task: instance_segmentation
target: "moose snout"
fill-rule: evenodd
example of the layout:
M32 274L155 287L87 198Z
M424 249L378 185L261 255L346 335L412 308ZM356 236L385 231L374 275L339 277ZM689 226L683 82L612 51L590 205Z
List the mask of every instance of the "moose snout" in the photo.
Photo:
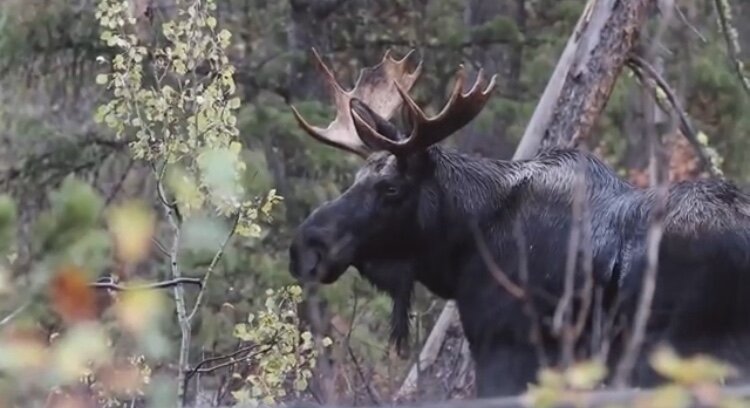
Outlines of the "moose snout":
M304 228L299 230L292 242L290 249L290 273L296 278L301 281L317 280L318 270L322 262L328 246L325 237L317 229L311 228Z
M316 282L327 284L335 282L347 268L351 261L350 251L342 251L340 241L331 229L309 225L299 229L290 247L290 272L299 282Z

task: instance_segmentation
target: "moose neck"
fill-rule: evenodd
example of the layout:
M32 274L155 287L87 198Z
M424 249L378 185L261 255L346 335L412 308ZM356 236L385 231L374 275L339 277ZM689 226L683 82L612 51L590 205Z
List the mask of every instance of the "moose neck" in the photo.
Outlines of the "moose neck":
M437 295L446 298L453 298L461 262L473 253L475 246L472 225L480 227L509 205L516 189L525 181L528 174L528 167L525 162L515 162L475 157L442 147L432 146L427 153L432 168L431 175L423 187L418 216L424 243L416 273L417 280Z

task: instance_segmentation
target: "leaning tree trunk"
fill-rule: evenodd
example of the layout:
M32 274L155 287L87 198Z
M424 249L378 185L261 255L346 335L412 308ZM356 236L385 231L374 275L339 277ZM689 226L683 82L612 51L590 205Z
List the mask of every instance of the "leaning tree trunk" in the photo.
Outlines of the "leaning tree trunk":
M649 8L656 2L649 0L589 0L564 50L528 125L513 158L517 160L530 158L543 146L570 144L585 141L606 104L628 56L634 48L640 28L647 19ZM444 364L443 360L454 360L456 353L463 349L462 358L469 359L455 303L450 300L442 311L419 356L419 370L414 365L394 399L401 401L406 399L417 391L418 372L428 372L436 376L455 375L439 368L450 364ZM448 383L463 386L465 381L459 376ZM468 363L464 362L458 366L467 367Z

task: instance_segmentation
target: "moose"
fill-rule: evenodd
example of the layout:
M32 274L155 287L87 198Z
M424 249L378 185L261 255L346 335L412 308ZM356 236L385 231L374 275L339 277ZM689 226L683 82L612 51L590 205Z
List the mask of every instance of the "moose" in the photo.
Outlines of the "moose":
M573 290L569 321L584 317L574 353L601 333L595 329L603 314L615 322L633 322L651 258L658 260L642 351L629 378L634 385L649 386L662 381L644 356L657 345L668 344L681 354L707 353L727 361L745 373L750 357L750 198L731 182L711 179L675 182L665 190L637 187L624 180L595 155L575 147L548 147L529 160L508 161L467 155L438 143L460 130L481 112L496 86L496 75L487 82L481 69L469 91L464 91L465 73L461 65L447 102L439 113L429 117L408 94L422 71L422 63L409 64L411 53L397 60L387 51L379 64L362 69L354 87L345 91L314 49L315 62L335 100L336 117L326 128L310 125L292 105L291 109L301 129L319 142L359 156L365 161L341 196L314 209L298 228L290 247L290 273L301 282L332 285L350 266L392 298L391 341L401 346L409 331L409 307L416 282L440 298L455 300L475 366L477 396L484 397L518 394L534 381L541 364L559 364L563 356L562 337L553 324L561 301ZM613 334L605 360L611 369L622 354L630 331L628 324L607 326ZM660 219L662 235L657 247L650 251L652 225ZM406 131L390 121L401 107ZM588 281L594 294L587 304L584 293ZM580 232L579 247L569 245L576 230Z

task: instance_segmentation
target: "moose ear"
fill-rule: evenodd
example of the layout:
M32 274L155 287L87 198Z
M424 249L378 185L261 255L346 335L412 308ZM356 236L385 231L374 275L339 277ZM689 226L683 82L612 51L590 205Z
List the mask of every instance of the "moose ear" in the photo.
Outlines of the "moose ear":
M399 141L405 138L405 135L401 132L391 123L376 113L368 106L358 99L353 98L350 103L351 110L355 113L374 130L392 141ZM357 133L361 132L360 126L356 119L354 122ZM368 146L372 148L377 148L377 146Z

